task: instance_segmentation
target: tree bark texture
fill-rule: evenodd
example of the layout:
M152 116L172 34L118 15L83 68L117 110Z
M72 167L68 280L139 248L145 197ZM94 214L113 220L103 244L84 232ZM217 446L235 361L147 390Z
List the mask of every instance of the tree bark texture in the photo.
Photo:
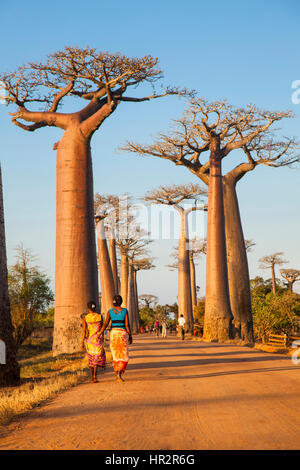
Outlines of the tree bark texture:
M221 160L217 149L212 148L210 160L210 172L208 202L207 244L206 286L206 295L204 325L204 339L208 341L223 341L232 338L232 315L230 306L229 295L227 266L225 232L225 224L223 198L223 191L221 165Z
M276 283L275 268L275 264L272 264L271 268L272 272L272 293L275 294L276 294L276 287L277 289Z
M183 208L180 212L181 216L181 223L179 244L178 255L178 311L179 317L183 315L186 321L185 327L187 331L191 331L193 327L193 318L192 305L191 290L190 267L189 253L188 244L189 242L187 214L185 212Z
M123 307L127 308L128 304L128 286L129 268L128 255L126 252L122 252L121 255L121 289L120 287L121 292L121 296L123 300L122 307Z
M138 330L139 333L140 327L140 318L139 314L138 297L137 278L137 272L138 271L134 270L134 296L135 308L136 322Z
M114 281L115 289L116 294L118 294L120 289L120 285L118 273L117 259L116 250L116 245L115 241L114 234L112 231L111 234L109 241L109 253L112 271Z
M138 327L136 315L135 291L134 286L134 268L132 263L130 261L129 265L128 286L128 298L127 302L128 306L128 314L131 330L133 334L137 334L138 332Z
M197 300L196 281L195 264L194 262L193 255L190 251L190 270L191 288L192 306L192 310L194 313L194 307L198 306L197 305Z
M224 202L225 222L226 244L230 304L233 317L233 334L248 343L253 343L254 339L253 332L252 312L249 273L247 256L236 190L236 180L226 176L223 179Z
M80 316L87 308L87 302L94 301L98 307L98 282L96 252L94 214L94 200L92 166L90 147L90 139L83 136L78 126L71 126L67 130L58 144L57 159L56 222L56 257L55 280L55 312L53 354L72 353L80 350L81 338L81 323Z
M0 345L2 355L0 357L3 361L0 362L0 386L15 386L20 384L20 369L16 357L16 347L13 335L13 327L10 312L10 307L8 289L7 262L4 215L2 183L1 166L0 169L0 339L2 342ZM6 362L3 365L2 362Z

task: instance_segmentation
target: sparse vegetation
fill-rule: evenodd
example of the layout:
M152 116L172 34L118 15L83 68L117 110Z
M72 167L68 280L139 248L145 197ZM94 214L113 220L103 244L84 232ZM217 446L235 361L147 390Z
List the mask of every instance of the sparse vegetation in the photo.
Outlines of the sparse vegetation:
M80 383L85 381L88 375L88 364L86 356L84 352L53 357L51 350L51 342L42 342L36 340L29 344L25 344L20 347L18 357L21 370L21 385L18 387L9 387L5 388L0 391L0 426L7 425L15 417L31 410L45 400L64 390L68 389ZM110 352L106 352L108 363L111 359Z

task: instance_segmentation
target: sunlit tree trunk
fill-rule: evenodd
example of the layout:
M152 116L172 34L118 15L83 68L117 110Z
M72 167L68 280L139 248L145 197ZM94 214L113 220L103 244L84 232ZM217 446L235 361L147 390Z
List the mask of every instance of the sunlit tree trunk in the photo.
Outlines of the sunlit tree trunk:
M192 306L192 310L194 313L194 308L197 304L197 299L196 282L195 263L194 264L193 254L191 251L189 255L190 265L190 269L191 289Z
M219 154L219 142L217 138L211 143L210 172L208 204L207 243L206 287L205 315L204 322L204 339L210 341L223 341L231 338L232 334L232 316L229 298L225 234L225 225L223 199L222 174L221 169L221 158Z
M275 294L276 294L276 288L277 290L276 281L275 268L275 264L272 264L271 268L272 274L272 293Z
M8 289L7 264L6 247L5 232L4 215L3 198L2 183L1 166L0 168L0 387L5 386L14 386L20 384L20 369L16 357L16 347L13 335L13 327L10 312L10 307Z
M228 277L230 300L231 309L233 317L234 334L244 341L251 343L254 341L252 315L250 286L248 262L244 238L241 221L238 201L236 191L236 182L228 173L223 179L224 202L225 220L226 242Z
M128 310L129 322L131 327L131 331L135 334L138 333L138 327L136 313L135 291L134 284L134 269L133 264L130 260L129 265L128 286L128 297L127 301L128 305Z
M79 128L70 128L65 133L58 145L57 161L56 249L55 288L55 312L53 354L70 353L80 350L81 338L81 325L80 316L82 312L86 311L88 301L93 300L98 305L98 282L96 256L94 213L94 203L92 165L89 139L84 138Z
M118 273L117 259L116 250L115 236L114 231L112 228L110 232L109 245L109 253L112 271L114 281L115 289L116 294L119 293L120 287L120 285Z
M183 208L178 208L181 216L181 222L178 255L178 308L179 318L182 313L186 321L185 327L187 331L191 331L193 326L192 302L191 293L190 266L188 243L189 243L187 215Z
M123 307L127 308L128 304L128 285L129 269L128 254L126 250L125 250L121 252L121 295L123 300L122 307Z
M137 272L134 268L134 296L135 310L136 322L138 331L139 333L140 325L139 309L138 302L138 297L137 278Z

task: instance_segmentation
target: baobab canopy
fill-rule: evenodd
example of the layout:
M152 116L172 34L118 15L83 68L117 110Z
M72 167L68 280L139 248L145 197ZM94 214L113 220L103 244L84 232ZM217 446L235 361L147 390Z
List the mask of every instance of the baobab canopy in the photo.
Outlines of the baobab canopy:
M7 94L6 98L7 104L13 103L18 106L18 111L12 114L12 122L26 131L33 131L44 126L55 126L65 129L69 123L70 116L74 117L74 113L70 114L59 113L57 109L67 95L84 99L94 103L86 107L75 115L80 119L83 133L96 129L99 124L100 110L104 104L109 104L112 109L122 101L143 101L171 94L186 94L185 90L181 91L177 88L166 87L160 95L155 92L148 96L138 97L124 96L130 85L135 87L144 81L153 85L162 78L162 72L158 65L158 59L147 55L141 58L130 58L119 53L99 52L93 48L64 47L64 50L49 54L45 62L29 63L18 68L15 72L2 74L1 79L5 86ZM30 111L27 106L36 107L42 105L43 112L37 109ZM25 125L22 120L33 123ZM94 120L94 126L90 126Z

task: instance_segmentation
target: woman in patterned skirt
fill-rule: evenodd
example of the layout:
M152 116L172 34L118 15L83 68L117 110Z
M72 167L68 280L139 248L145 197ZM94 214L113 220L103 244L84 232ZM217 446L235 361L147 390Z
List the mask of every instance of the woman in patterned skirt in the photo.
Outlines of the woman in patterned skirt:
M97 371L98 367L105 368L106 358L105 351L103 345L103 336L98 334L103 324L101 315L95 312L96 306L95 302L89 302L87 305L88 309L88 313L83 319L83 330L82 349L86 350L89 362L89 366L91 375L90 383L97 383Z
M127 309L121 307L122 302L122 298L120 295L116 295L113 300L114 307L108 311L105 322L98 334L101 335L107 327L111 320L112 326L110 336L110 347L112 354L114 370L116 374L116 377L119 382L124 382L123 375L126 369L129 360L128 351L128 344L132 344L132 337L129 322Z

